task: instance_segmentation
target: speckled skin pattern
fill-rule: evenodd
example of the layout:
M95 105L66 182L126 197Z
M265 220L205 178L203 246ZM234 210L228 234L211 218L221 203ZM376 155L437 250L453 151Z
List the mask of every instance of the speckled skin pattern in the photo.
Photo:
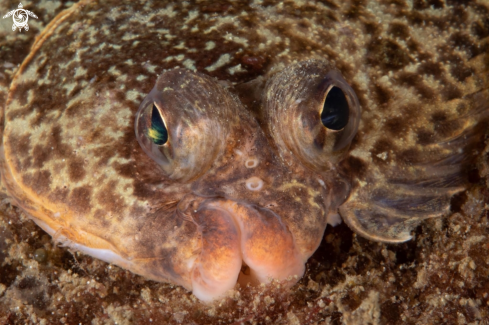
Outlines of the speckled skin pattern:
M295 253L305 262L321 241L328 213L349 197L339 208L340 214L355 231L369 238L390 242L409 240L409 231L422 219L440 215L448 210L452 195L464 189L473 159L481 146L488 106L487 6L475 2L465 6L454 2L452 10L437 11L437 4L414 3L421 11L410 11L408 6L399 2L359 4L341 3L287 3L275 6L265 3L236 7L226 3L194 5L132 4L127 6L84 2L57 17L41 36L13 81L5 107L2 172L3 180L15 202L33 216L34 220L55 230L55 238L64 238L87 246L112 250L135 262L125 267L158 280L169 280L191 288L186 261L200 250L198 226L175 215L176 204L195 189L212 188L210 195L243 200L246 204L269 209L282 217L294 240ZM234 128L235 142L230 141L211 171L192 183L171 181L138 146L133 132L133 118L139 104L156 82L157 74L176 67L194 70L227 82L230 97L248 107L249 127ZM360 128L348 151L334 161L334 170L321 171L325 190L318 181L317 170L270 143L274 137L270 120L264 111L273 96L275 81L287 75L288 68L296 62L311 59L326 61L339 71L356 92L362 108ZM260 165L252 172L231 154L236 149L259 158ZM266 191L259 193L242 190L244 180L257 175L266 182ZM294 78L284 78L285 85L292 88ZM237 144L239 137L252 140ZM249 137L240 135L251 130Z

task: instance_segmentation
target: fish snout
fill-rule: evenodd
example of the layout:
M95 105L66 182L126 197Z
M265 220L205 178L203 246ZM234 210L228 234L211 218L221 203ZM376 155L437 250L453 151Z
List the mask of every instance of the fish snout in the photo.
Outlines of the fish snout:
M193 212L192 217L197 226L201 242L201 247L191 269L191 276L192 290L195 296L204 301L210 301L223 295L238 282L242 284L250 283L267 283L274 279L282 281L296 278L286 284L292 286L304 274L306 258L302 257L297 248L292 234L277 214L268 209L256 208L249 205L229 200L219 199L207 200L200 205L199 209ZM240 271L244 265L249 272L244 273Z

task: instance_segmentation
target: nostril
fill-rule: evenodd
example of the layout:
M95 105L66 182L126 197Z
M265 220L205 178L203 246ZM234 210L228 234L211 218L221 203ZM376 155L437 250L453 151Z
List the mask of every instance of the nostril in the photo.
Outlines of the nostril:
M254 191L258 191L262 189L264 182L260 178L253 176L246 180L246 186L248 190Z
M257 166L258 164L258 159L256 158L250 158L246 160L245 165L248 168L253 168Z

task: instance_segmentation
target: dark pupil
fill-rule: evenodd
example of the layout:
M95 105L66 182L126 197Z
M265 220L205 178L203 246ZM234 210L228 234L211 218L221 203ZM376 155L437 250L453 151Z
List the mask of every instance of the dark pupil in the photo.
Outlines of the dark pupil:
M168 131L165 126L164 122L158 110L154 104L153 105L151 119L151 127L148 133L148 137L152 140L155 145L161 145L165 144L168 140Z
M332 87L326 97L321 115L321 120L323 125L329 129L334 130L341 130L347 125L349 117L349 108L347 100L343 92L340 88L336 87Z

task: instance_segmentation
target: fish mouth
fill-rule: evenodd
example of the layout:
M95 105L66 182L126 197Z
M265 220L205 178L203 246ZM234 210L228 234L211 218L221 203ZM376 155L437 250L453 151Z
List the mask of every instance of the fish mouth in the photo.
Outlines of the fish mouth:
M267 283L274 279L285 282L285 286L292 286L303 275L307 258L302 256L296 246L293 235L277 214L270 210L227 199L207 199L199 204L198 210L182 211L178 212L187 220L196 224L201 243L201 247L198 255L191 266L191 278L193 295L204 301L211 301L222 296L238 282L243 285L247 283L255 284L262 283Z

